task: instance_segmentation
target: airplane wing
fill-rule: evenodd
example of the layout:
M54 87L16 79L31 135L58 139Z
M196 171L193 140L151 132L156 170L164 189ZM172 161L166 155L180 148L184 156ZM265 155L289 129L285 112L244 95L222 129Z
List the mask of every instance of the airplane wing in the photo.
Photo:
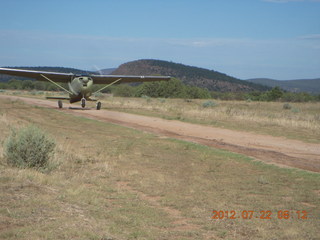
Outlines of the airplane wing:
M42 75L43 75L57 82L65 82L65 83L69 82L73 79L75 75L72 73L62 73L54 72L38 71L28 70L16 69L4 68L0 68L0 74L5 74L10 75L23 77L32 78L42 81L48 81L41 76Z
M163 80L167 81L171 79L169 76L142 76L124 75L90 75L90 76L93 80L94 83L99 84L108 84L113 82L119 79L122 79L118 82L121 83L140 82L159 81Z
M77 76L76 74L70 73L49 72L43 71L26 70L18 69L4 68L0 68L0 74L4 74L24 77L33 78L42 81L48 81L41 75L43 75L52 80L56 82L62 82L66 83L71 82L73 78ZM170 80L170 77L166 76L144 76L122 75L96 75L88 74L92 78L94 83L99 84L108 84L120 79L119 83L137 82L154 81L166 80Z

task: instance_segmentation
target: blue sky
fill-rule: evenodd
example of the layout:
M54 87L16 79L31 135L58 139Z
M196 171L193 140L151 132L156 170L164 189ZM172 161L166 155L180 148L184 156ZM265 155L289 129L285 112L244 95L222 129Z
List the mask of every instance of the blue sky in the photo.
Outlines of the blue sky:
M279 79L320 78L320 0L160 0L57 0L0 0L1 11L0 20L0 66L63 66L91 70L95 68L111 68L132 60L153 58L216 70L241 79L264 77Z

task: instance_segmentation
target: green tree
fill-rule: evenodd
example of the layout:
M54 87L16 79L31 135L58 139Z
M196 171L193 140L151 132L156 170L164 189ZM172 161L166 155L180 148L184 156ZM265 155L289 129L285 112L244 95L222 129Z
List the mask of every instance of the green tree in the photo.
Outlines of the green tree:
M10 81L9 79L8 85L9 87L7 88L12 89L16 89L21 90L22 88L22 82L21 80L11 79Z
M186 89L185 85L181 82L181 80L173 78L169 81L150 82L146 82L138 86L137 93L136 91L136 96L140 97L144 95L146 96L158 98L160 97L163 98L183 98L187 97Z
M135 88L127 84L121 84L119 85L115 87L114 87L112 92L113 92L115 96L128 97L133 97L135 94Z
M186 92L187 98L200 99L206 99L211 98L210 92L206 89L201 88L197 87L187 86L186 88Z
M267 97L268 99L266 100L270 101L274 101L278 100L283 96L283 92L280 88L280 87L277 86L275 87L270 91L268 92Z
M30 80L25 80L23 81L22 82L22 89L28 90L32 90L36 88L35 87L34 81Z

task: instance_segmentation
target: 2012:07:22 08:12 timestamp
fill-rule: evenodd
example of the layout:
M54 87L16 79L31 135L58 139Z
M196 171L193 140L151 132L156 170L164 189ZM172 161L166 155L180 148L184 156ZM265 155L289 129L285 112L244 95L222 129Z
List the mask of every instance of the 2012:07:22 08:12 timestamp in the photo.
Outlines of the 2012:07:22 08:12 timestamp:
M272 219L274 216L273 212L269 210L255 211L250 210L246 210L240 211L238 212L234 210L228 211L221 211L213 210L212 213L213 214L211 218L214 219L221 219L219 220L226 219L255 219L253 218L260 219ZM308 212L304 210L300 211L279 210L275 213L276 215L275 217L279 219L286 219L284 220L296 218L297 219L304 219L302 220L308 219Z

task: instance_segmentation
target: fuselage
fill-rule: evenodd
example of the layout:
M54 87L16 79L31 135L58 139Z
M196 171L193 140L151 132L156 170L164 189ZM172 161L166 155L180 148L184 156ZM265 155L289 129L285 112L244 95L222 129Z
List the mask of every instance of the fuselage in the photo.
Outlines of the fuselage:
M82 76L78 77L75 77L69 84L68 82L70 92L72 92L72 94L69 94L70 99L70 103L76 102L82 100L80 99L84 98L87 100L91 95L92 94L93 80L91 77L87 76Z

